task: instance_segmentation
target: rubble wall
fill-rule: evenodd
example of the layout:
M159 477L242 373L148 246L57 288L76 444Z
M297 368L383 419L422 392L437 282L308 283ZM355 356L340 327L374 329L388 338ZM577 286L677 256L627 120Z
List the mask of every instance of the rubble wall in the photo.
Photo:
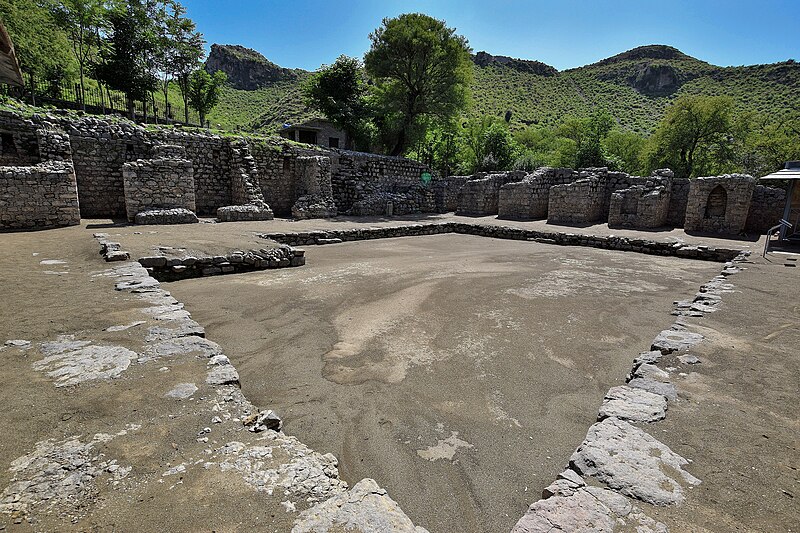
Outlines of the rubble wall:
M80 214L78 204L78 193L74 170L71 163L60 161L47 161L36 165L24 166L0 166L0 229L38 229L74 225L80 223Z

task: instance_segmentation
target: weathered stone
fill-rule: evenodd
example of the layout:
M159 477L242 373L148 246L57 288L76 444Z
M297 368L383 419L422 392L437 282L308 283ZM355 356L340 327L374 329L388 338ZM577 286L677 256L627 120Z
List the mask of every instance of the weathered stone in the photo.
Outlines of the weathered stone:
M701 361L697 356L689 354L685 354L685 355L678 356L678 360L683 363L691 365L701 363Z
M43 353L50 354L43 359L32 364L35 370L43 371L54 380L56 386L60 387L79 384L88 381L102 379L113 379L120 375L138 358L138 354L121 346L84 345L76 348L74 344L69 342L64 344L60 348L50 345L50 350L43 349ZM75 341L81 343L87 341Z
M27 347L31 345L31 341L25 340L18 340L14 339L16 340L9 340L4 343L5 346L21 348L23 348Z
M668 373L654 365L647 363L645 363L638 366L632 373L632 377L637 378L649 379L666 383L669 382L670 377Z
M178 399L187 399L193 395L199 388L193 383L179 383L172 389L165 394L166 398L167 397Z
M147 257L138 258L138 262L144 267L161 267L165 266L167 262L167 258L163 256L147 256Z
M609 418L594 424L590 429L586 438L570 460L571 467L584 476L593 476L613 489L627 495L655 505L668 505L682 502L684 499L682 483L696 485L701 482L682 468L688 464L687 460L676 454L665 445L638 428L625 421L614 418Z
M664 396L628 386L618 386L610 389L606 394L598 415L598 420L614 417L635 422L652 422L660 420L666 417L667 402Z
M656 394L661 395L672 401L677 400L677 393L673 384L654 380L647 378L633 378L626 384L630 387L644 390Z
M126 251L119 250L117 251L113 251L105 254L104 257L107 262L126 261L130 259L130 253Z
M683 351L693 347L702 341L703 337L701 334L687 331L669 330L664 330L655 338L650 350L659 350L664 354L668 354L674 352Z
M184 336L165 340L146 348L141 360L143 362L166 357L170 357L180 355L195 355L201 357L211 358L222 353L222 349L217 343L201 337L195 336Z
M652 350L652 351L640 353L634 360L634 367L644 363L654 364L658 362L663 355L660 350Z
M234 384L238 385L239 381L239 375L232 365L226 365L224 366L214 366L208 373L206 379L206 383L213 385L219 385Z
M34 507L40 507L44 510L59 504L72 503L91 494L94 479L103 469L107 463L98 463L94 453L94 447L111 439L111 435L97 434L91 441L83 442L75 436L58 443L52 439L38 442L33 451L11 462L9 469L13 476L12 482L0 495L0 514L28 515ZM120 469L119 477L124 477L129 470Z
M295 522L292 533L322 533L340 531L357 531L367 533L427 533L425 529L415 526L400 508L374 480L366 478L357 483L348 491L321 503L302 513Z
M593 487L568 489L534 503L512 529L512 533L539 533L576 532L611 533L617 531L627 531L626 525L639 533L667 533L667 527L649 517L630 503L626 498L610 490Z
M259 432L267 430L280 431L282 430L283 424L282 419L272 410L263 410L256 414L251 415L243 419L243 425L253 432Z

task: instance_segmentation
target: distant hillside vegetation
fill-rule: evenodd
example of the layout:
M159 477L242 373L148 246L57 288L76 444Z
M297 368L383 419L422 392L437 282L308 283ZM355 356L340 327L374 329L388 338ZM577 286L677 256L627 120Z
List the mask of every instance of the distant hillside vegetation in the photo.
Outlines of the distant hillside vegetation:
M782 63L735 67L718 67L689 56L670 46L651 45L636 48L589 65L560 72L542 62L517 59L480 52L474 56L473 116L509 116L512 128L518 129L531 124L555 125L568 116L585 116L598 107L606 108L623 128L647 134L653 130L668 103L681 94L727 95L733 98L739 111L752 111L770 117L777 117L800 105L800 64L790 60ZM234 83L225 92L221 102L210 116L211 121L229 128L273 130L285 122L298 122L313 116L303 101L301 83L310 73L278 67L256 52L241 47L213 45L209 69L223 68ZM253 61L264 66L265 75L253 75ZM222 68L217 60L224 53L228 67ZM240 50L243 56L240 66L234 66Z

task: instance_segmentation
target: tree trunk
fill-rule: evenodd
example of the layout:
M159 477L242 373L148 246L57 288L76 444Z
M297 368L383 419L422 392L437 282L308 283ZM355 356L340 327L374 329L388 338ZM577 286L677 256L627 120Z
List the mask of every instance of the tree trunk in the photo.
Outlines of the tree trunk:
M405 147L406 132L406 128L404 126L398 134L398 138L393 149L391 150L390 155L395 156L401 156Z
M84 68L81 62L80 69L80 90L81 108L84 113L86 109L85 100L85 89Z
M36 104L35 91L34 76L31 72L29 75L30 83L30 89L32 104L34 107Z

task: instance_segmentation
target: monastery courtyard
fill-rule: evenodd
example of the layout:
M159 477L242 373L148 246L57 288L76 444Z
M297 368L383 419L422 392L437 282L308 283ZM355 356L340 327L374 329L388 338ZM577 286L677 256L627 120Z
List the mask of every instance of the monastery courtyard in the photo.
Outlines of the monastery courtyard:
M545 530L532 526L548 509L529 505L570 497L575 516L603 512L640 531L798 531L800 337L796 253L761 254L765 242L663 231L616 230L600 224L581 227L449 215L349 218L145 226L84 219L79 226L24 233L0 233L1 359L5 384L0 390L0 508L0 530L162 531L165 522L196 531L323 531L333 515L356 505L349 532L378 517L397 531L479 532ZM698 247L698 258L607 249L592 244L561 246L565 235L625 238L646 252L651 245ZM243 250L287 250L291 244L295 260L275 259L276 268L232 273ZM407 228L423 235L338 239L349 230ZM501 226L555 235L536 239L492 238L478 233ZM187 275L186 258L208 257L214 275ZM132 261L106 262L99 251L116 252L116 242ZM438 224L468 224L473 231L427 231ZM728 250L735 260L707 260L715 250Z

